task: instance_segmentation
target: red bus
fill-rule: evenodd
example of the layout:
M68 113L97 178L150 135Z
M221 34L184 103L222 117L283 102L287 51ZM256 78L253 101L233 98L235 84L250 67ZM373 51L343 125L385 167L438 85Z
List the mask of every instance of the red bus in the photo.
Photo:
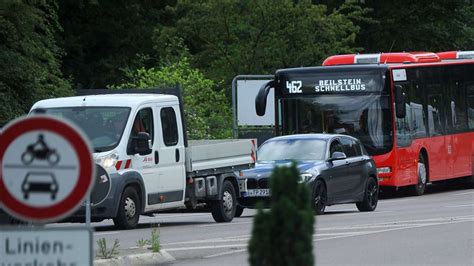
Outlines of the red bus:
M339 133L346 134L359 138L375 161L378 169L379 184L383 187L409 187L414 195L423 195L427 183L457 178L465 177L474 183L474 52L445 52L441 53L417 52L411 53L356 54L331 56L324 61L323 66L283 69L276 71L275 78L262 86L255 100L257 115L264 115L269 90L275 88L275 113L276 135L283 135L299 133Z

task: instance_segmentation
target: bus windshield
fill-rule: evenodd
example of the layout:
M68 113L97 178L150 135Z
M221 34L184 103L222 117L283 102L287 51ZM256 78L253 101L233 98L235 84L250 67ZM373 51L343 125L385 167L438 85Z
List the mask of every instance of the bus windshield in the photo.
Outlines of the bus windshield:
M390 99L388 95L382 95L378 93L373 93L362 95L343 95L345 94L309 96L281 99L282 111L282 125L283 135L299 133L328 133L345 134L353 136L360 139L370 155L375 155L382 154L389 151L392 147L392 124L390 104Z
M95 152L102 152L111 150L117 146L121 138L130 112L130 108L124 107L62 107L60 108L50 108L33 110L33 113L40 114L49 114L58 117L68 119L80 128L88 137L92 145Z

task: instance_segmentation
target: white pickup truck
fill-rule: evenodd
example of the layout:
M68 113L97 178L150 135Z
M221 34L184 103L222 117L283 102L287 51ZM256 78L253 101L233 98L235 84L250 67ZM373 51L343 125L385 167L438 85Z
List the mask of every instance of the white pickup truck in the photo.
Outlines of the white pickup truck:
M156 94L103 94L51 99L39 101L31 108L30 115L40 113L68 119L80 127L88 137L93 148L97 171L103 179L103 172L111 182L111 189L106 199L92 208L92 220L112 219L117 227L125 229L137 227L140 214L149 214L182 207L195 208L198 203L207 203L216 222L228 222L233 219L237 205L237 198L240 194L238 182L235 173L253 166L255 162L256 141L251 139L209 140L188 141L183 116L183 108L178 97L174 95ZM84 208L75 215L84 216Z

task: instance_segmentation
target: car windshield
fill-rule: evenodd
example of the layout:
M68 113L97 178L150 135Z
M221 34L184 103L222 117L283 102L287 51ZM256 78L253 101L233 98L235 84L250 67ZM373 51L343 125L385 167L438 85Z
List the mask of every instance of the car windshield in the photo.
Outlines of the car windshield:
M265 142L259 149L257 153L258 162L267 161L290 160L302 161L307 160L323 160L325 156L326 147L326 143L324 140L312 139L286 139L282 140L276 140Z
M94 149L94 152L102 152L110 150L117 146L121 138L130 112L130 108L124 107L62 107L60 108L55 108L39 109L33 110L33 113L49 114L61 118L65 118L75 123L78 127L82 129L89 139Z

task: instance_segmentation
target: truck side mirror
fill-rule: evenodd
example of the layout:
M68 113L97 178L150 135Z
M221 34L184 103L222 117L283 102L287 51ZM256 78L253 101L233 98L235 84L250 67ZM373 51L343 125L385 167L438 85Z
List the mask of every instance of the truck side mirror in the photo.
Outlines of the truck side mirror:
M403 88L401 85L395 85L395 105L396 117L399 118L405 118L406 114L405 95L404 97Z
M131 149L130 153L133 154L146 155L151 153L152 151L150 146L151 140L150 136L148 133L144 132L140 132L136 135L138 136L133 136L131 140Z

